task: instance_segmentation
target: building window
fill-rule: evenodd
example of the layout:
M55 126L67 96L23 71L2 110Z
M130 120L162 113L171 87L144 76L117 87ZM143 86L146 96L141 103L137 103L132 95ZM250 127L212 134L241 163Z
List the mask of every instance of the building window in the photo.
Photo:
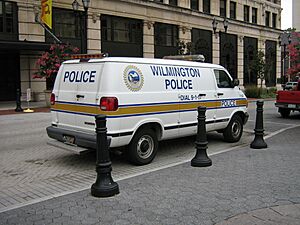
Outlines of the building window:
M226 0L220 0L220 16L225 17L226 17Z
M257 8L252 8L252 23L257 24Z
M175 47L177 46L178 34L178 27L175 25L166 24L160 23L155 23L154 27L155 31L155 45L164 46L170 46Z
M86 25L84 20L84 16L83 12L74 12L73 10L69 10L57 8L53 8L52 32L61 40L65 43L69 43L74 46L78 47L82 53L86 52ZM46 34L46 42L53 42L53 38L47 31Z
M230 18L232 19L236 19L236 2L230 1Z
M203 0L203 12L206 13L210 13L210 0Z
M191 4L190 2L191 6L191 9L198 10L199 10L199 0L191 0Z
M244 5L244 20L245 22L249 22L249 9L250 7L246 5Z
M158 2L163 3L163 0L154 0L154 2Z
M0 2L0 38L3 39L9 39L17 40L18 38L18 20L17 13L18 9L17 8L17 4L13 2L1 1Z
M270 13L271 12L267 11L265 13L265 26L270 27Z
M272 13L272 27L275 28L277 27L277 14L276 13Z
M177 6L178 5L178 1L176 0L169 0L169 4L172 5Z
M138 43L142 42L141 38L142 28L142 23L138 20L134 20L125 18L110 16L103 16L101 19L102 37L103 41L123 42L130 43Z

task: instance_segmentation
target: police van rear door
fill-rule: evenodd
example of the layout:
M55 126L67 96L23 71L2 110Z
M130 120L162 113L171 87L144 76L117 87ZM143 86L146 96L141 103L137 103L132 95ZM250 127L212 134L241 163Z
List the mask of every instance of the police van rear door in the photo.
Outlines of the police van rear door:
M64 67L61 74L60 83L58 90L58 95L57 102L62 113L59 113L58 120L60 126L70 127L75 130L84 131L90 130L90 132L94 132L95 126L95 120L94 116L99 109L99 99L97 98L97 94L100 83L100 77L103 66L103 63L90 63L87 61L83 62L79 62L79 60L75 60L68 62L64 63Z

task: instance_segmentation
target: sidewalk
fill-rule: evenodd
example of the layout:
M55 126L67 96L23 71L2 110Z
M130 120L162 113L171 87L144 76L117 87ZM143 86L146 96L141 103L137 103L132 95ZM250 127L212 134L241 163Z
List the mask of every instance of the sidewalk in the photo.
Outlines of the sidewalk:
M16 106L16 102L12 101L8 101L10 102L0 102L0 115L16 114L25 113L23 112L15 112ZM46 102L44 101L41 101L37 102L29 102L29 108L34 110L34 112L50 112L50 108L46 106ZM28 108L28 103L23 101L21 104L22 109L24 110Z
M212 156L213 166L204 168L196 168L187 163L119 181L120 194L109 198L96 198L91 196L89 189L9 211L0 213L0 224L102 224L106 225L117 224L123 225L130 224L155 224L159 225L176 224L189 225L193 224L244 225L248 224L291 225L300 224L300 158L299 143L300 127L296 127L266 140L269 148L261 150L256 150L246 147Z

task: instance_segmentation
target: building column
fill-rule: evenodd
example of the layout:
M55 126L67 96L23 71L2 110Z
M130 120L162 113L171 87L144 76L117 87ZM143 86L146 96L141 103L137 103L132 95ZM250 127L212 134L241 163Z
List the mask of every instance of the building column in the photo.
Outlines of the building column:
M152 21L144 21L143 32L143 57L148 58L154 58L154 22Z
M279 46L276 46L276 72L277 70L276 79L277 77L276 81L276 86L277 90L282 88L281 83L283 82L280 79L281 77L281 72L282 68L281 63L281 46L277 47ZM280 81L281 82L277 82L278 81L280 80Z
M211 14L214 15L220 15L220 6L219 1L211 1Z
M265 45L265 41L267 40L263 39L259 39L258 42L258 50L261 50L264 54L266 57ZM260 87L261 81L262 80L258 78L257 80L258 86L259 87ZM262 84L262 87L265 87L265 79Z
M183 26L179 26L179 40L184 41L186 43L191 42L191 28L189 27Z
M190 8L190 0L182 0L178 1L178 6L184 8Z
M237 77L239 80L240 86L244 86L244 68L244 37L240 35L238 36L237 47Z
M88 15L87 26L87 53L91 54L92 53L100 53L101 51L101 26L100 15L96 13L92 13L91 15Z
M220 38L219 33L217 33L212 35L212 63L215 64L220 64Z
M198 0L199 7L199 11L202 12L203 12L203 0Z

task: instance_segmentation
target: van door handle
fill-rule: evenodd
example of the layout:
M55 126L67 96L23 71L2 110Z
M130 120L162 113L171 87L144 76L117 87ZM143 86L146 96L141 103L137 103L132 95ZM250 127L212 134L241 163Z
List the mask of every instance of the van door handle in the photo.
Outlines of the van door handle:
M205 94L200 93L198 96L202 97L207 95Z
M221 96L225 94L223 93L217 93L217 96Z
M84 95L76 95L77 98L84 98Z

